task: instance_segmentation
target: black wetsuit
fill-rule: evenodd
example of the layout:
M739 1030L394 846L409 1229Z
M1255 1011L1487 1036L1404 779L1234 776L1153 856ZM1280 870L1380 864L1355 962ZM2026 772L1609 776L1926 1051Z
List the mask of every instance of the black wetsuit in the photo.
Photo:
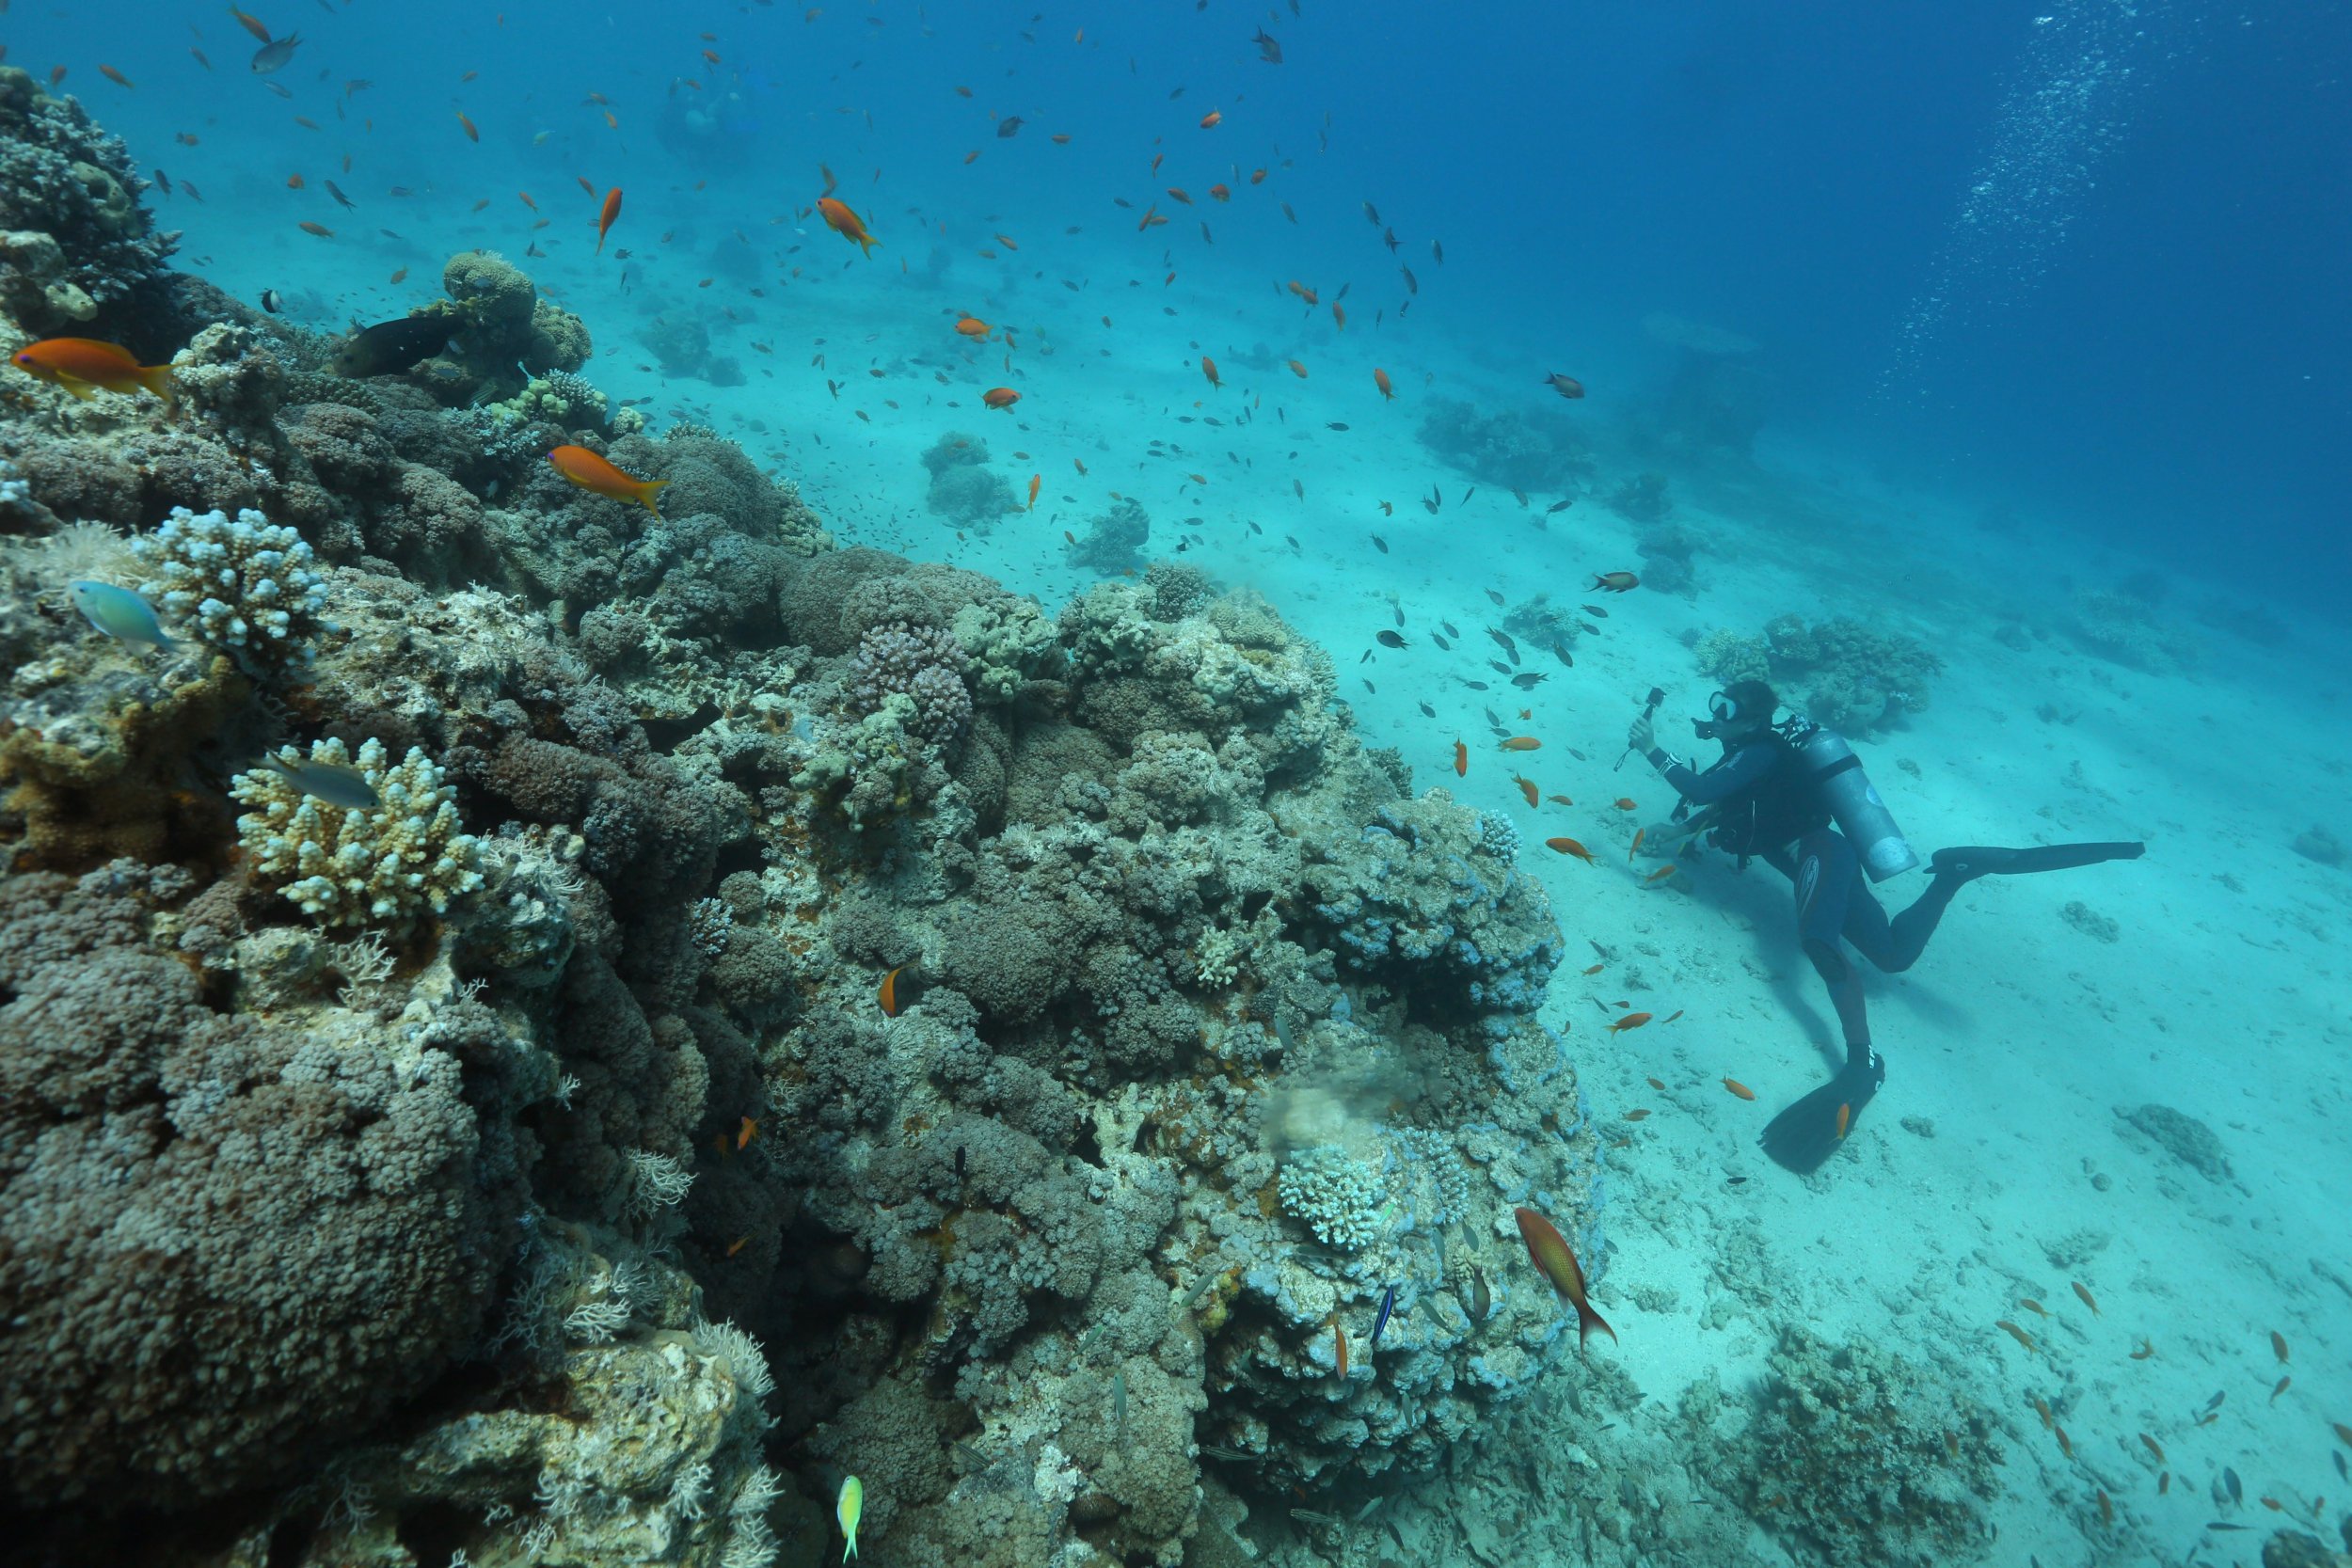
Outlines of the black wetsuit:
M1965 878L1936 876L1917 901L1891 920L1873 894L1853 847L1837 830L1802 762L1788 743L1769 733L1740 744L1702 773L1670 758L1661 775L1688 801L1715 808L1712 843L1744 861L1760 858L1793 880L1800 942L1829 990L1850 1050L1868 1051L1870 1039L1860 979L1839 947L1840 937L1884 973L1899 973L1914 964Z

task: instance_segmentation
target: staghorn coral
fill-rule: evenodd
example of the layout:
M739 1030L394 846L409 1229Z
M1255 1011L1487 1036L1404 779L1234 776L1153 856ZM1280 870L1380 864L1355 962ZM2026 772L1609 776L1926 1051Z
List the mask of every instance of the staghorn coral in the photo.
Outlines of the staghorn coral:
M1337 1145L1324 1144L1299 1150L1282 1164L1278 1189L1284 1211L1307 1224L1321 1243L1346 1251L1359 1251L1378 1239L1386 1229L1387 1198L1378 1172Z
M345 808L304 793L280 772L260 768L235 777L230 793L252 810L238 818L237 829L257 882L274 888L324 927L368 926L399 935L427 914L437 917L483 886L475 837L461 832L453 792L431 759L414 747L397 766L388 767L383 744L370 738L354 757L337 737L314 743L307 759L292 745L279 750L280 761L357 768L381 800L373 809Z
M259 512L244 508L233 520L218 509L200 515L178 506L154 533L135 538L130 548L151 575L138 586L163 614L189 626L199 640L228 651L249 672L282 674L305 663L311 641L324 627L325 596L310 547L293 528L272 524Z

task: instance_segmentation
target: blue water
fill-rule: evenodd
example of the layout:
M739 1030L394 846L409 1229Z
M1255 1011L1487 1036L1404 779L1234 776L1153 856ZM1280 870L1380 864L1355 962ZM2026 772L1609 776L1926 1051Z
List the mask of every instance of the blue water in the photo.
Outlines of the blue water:
M1526 766L1599 816L1621 789L1661 803L1647 770L1607 771L1634 692L1666 682L1673 745L1708 688L1683 650L1709 628L1753 630L1775 610L1883 615L1955 652L1955 678L1870 759L1921 844L2147 834L2148 865L2088 876L2034 915L1973 892L1918 976L1870 981L1905 1101L1873 1117L1896 1154L1880 1199L1776 1211L1774 1244L1855 1291L1817 1294L1825 1331L1952 1315L1977 1335L2029 1288L2061 1309L2079 1264L2033 1257L2061 1228L2121 1236L2067 1395L2100 1402L2105 1469L2067 1475L2035 1522L2080 1551L2137 1424L2192 1449L2191 1400L2226 1376L2234 1427L2162 1495L2135 1474L2134 1515L2167 1521L2218 1467L2295 1444L2296 1504L2328 1488L2319 1400L2341 1397L2342 1304L2304 1281L2328 1161L2265 1138L2282 1111L2341 1107L2343 872L2286 846L2341 813L2342 712L2296 729L2273 781L2233 776L2244 732L2204 731L2280 689L2329 691L2352 574L2344 499L2352 490L2352 8L2311 2L2236 11L2173 0L1908 5L1279 3L583 6L273 2L261 20L304 41L266 81L246 68L256 42L216 4L19 4L0 18L8 64L49 70L178 189L147 197L183 235L178 264L320 329L386 319L434 297L449 253L499 248L595 332L589 379L664 423L707 420L798 483L841 540L972 563L1052 604L1095 578L1062 560L1058 537L1121 485L1152 505L1154 557L1197 525L1209 569L1259 586L1333 653L1363 734L1481 811L1518 811L1509 758L1448 771L1481 706L1535 703L1562 743ZM1685 904L1581 904L1583 867L1542 861L1579 970L1588 943L1636 944L1692 991L1682 1079L1809 1078L1835 1022L1786 936L1787 888L1759 871ZM1590 572L1628 566L1636 530L1581 531L1610 486L1652 460L1738 542L1688 595L1631 597L1543 697L1464 697L1425 636L1447 614L1484 660L1482 587L1581 589ZM1756 1338L1695 1327L1714 1290L1675 1225L1699 1212L1751 1303L1780 1290L1712 1173L1687 1153L1609 1219L1630 1276L1678 1299L1677 1342L1611 1346L1631 1376L1760 1353ZM1493 480L1433 522L1409 498L1473 483L1408 439L1436 395L1586 421L1607 437L1604 474L1543 534ZM2173 607L2271 604L2295 618L2285 653L2219 643L2207 678L2116 673L2056 631L2070 589L2165 574ZM2184 1206L2164 1177L2108 1201L2066 1117L2106 1123L2108 1101L2169 1100L2222 1122L2251 1187ZM1037 513L969 540L924 514L916 455L1001 382L1025 391L1017 417L984 427L1010 483L1044 483ZM1620 458L1680 373L1720 359L1762 387L1752 462ZM1580 992L1572 1050L1598 1117L1643 1100L1655 1032L1604 1063ZM647 340L661 321L699 323L733 376L662 375ZM2125 1284L2162 1353L2163 1400L2122 1387ZM2278 1404L2263 1327L2294 1323L2306 1410ZM869 259L815 216L824 167L882 245ZM2074 893L2137 928L2106 946L2056 924ZM1939 565L1982 594L1952 612L1921 567L1946 534L1967 546ZM2271 1083L2243 1085L2235 1053L2280 1038L2297 1053ZM1392 593L1412 647L1358 661ZM2060 1394L2058 1372L1994 1341L2024 1388ZM1012 330L1017 347L954 340L963 310ZM1989 649L1987 604L2035 624ZM596 203L617 186L626 206L597 256ZM1883 536L1922 547L1881 580ZM2017 1398L2012 1444L2049 1445ZM1540 386L1554 372L1585 384L1573 404Z
M276 99L244 69L252 40L216 7L16 7L8 57L38 71L53 60L148 163L198 182L209 206L165 199L197 257L238 273L246 224L311 218L408 234L422 252L523 239L519 189L577 220L574 176L628 189L628 239L670 230L678 250L761 231L813 196L821 159L906 242L906 209L968 231L985 217L1021 225L1041 265L1076 254L1146 268L1167 245L1196 280L1313 275L1396 297L1364 198L1396 228L1424 283L1416 326L1578 372L1600 398L1641 385L1654 356L1632 325L1662 302L1765 343L1777 382L1770 430L1828 447L1896 479L2136 547L2192 574L2260 578L2265 594L2331 605L2348 585L2341 511L2352 472L2352 296L2343 285L2352 237L2351 21L2341 4L2294 4L2242 15L2190 4L1689 6L1666 15L1600 7L1359 5L1259 9L1218 2L1208 7L879 6L688 8L288 7L262 21L306 39ZM1155 193L1143 164L1158 136L1171 183L1205 186L1229 166L1291 161L1258 196L1291 201L1295 227L1261 199L1194 210L1138 243L1107 198ZM316 182L350 146L359 213L334 213ZM1262 19L1283 42L1282 65L1261 64L1248 41ZM310 166L306 201L254 166ZM1905 330L1939 286L1948 303L1916 341ZM1955 230L1972 183L1990 178L1975 229ZM1089 226L1058 258L1035 242L1072 222ZM352 282L320 260L322 291L353 307ZM1212 146L1193 125L1208 106L1230 111ZM993 136L992 111L1029 122L1014 141ZM479 148L453 132L460 107L484 128ZM138 84L128 92L95 75L103 58ZM1213 248L1186 230L1204 211L1216 224ZM691 104L714 123L660 130ZM702 30L718 35L719 67L699 58ZM611 97L619 132L580 99Z

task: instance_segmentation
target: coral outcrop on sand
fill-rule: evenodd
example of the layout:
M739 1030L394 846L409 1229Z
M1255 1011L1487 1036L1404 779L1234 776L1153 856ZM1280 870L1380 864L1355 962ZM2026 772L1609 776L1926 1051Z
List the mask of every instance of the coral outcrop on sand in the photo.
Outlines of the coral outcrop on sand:
M328 375L332 341L279 327L183 278L104 295L92 330L153 340L183 373L181 404L25 391L0 420L7 687L0 703L0 1271L11 1518L56 1560L191 1561L224 1540L246 1560L760 1564L857 1473L868 1552L975 1566L1233 1560L1244 1513L1354 1505L1380 1477L1431 1466L1576 1351L1560 1304L1525 1271L1510 1207L1541 1208L1608 1291L1594 1131L1565 1043L1536 1020L1562 939L1511 831L1359 745L1328 659L1262 597L1165 564L1045 609L971 571L839 547L799 495L708 429L634 430L580 377L588 336L506 261L467 252L443 277L464 345L399 374ZM66 610L60 568L139 573L134 533L182 647L119 643ZM570 486L542 461L558 435L667 483L661 518ZM958 519L985 522L1003 482L950 442L934 451ZM69 264L129 265L72 231L53 235Z

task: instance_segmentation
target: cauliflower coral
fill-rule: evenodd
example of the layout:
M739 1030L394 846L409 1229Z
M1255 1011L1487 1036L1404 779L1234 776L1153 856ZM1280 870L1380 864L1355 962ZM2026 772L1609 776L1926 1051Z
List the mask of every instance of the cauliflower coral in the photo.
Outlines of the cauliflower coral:
M445 914L451 903L481 888L476 838L461 832L453 789L444 784L441 770L418 748L389 768L383 745L373 738L362 744L355 763L339 738L314 743L308 763L358 770L380 800L373 809L346 808L314 797L275 769L258 769L237 776L230 793L252 810L238 818L239 836L258 881L276 887L324 927L366 926L396 933L407 930L421 913ZM306 760L291 744L277 753L279 761L299 771Z

